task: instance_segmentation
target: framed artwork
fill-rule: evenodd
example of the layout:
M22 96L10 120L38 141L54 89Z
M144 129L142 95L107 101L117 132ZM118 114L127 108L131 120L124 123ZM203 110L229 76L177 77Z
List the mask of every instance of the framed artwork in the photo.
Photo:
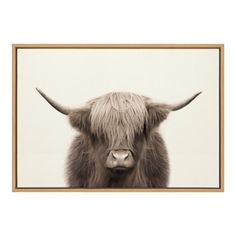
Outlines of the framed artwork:
M59 44L14 44L13 50L13 191L170 191L224 191L224 44L179 44L175 45L147 44Z

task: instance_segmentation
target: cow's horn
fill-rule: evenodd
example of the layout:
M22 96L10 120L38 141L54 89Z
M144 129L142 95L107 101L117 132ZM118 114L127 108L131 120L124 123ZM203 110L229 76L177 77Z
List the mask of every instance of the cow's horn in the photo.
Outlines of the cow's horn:
M58 111L66 115L67 115L73 110L64 107L56 102L50 98L44 93L39 89L37 87L36 90L40 93L42 97L44 97L46 101Z
M169 108L171 111L176 111L183 108L184 107L193 101L196 97L202 93L203 92L198 92L198 93L194 95L188 99L178 104L174 105L170 105Z

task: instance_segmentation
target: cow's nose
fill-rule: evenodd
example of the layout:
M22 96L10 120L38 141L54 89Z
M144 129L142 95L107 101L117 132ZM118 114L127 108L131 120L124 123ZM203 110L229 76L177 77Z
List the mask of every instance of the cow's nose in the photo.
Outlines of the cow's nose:
M129 151L113 151L112 154L113 159L119 162L122 162L128 159L129 155Z
M124 169L133 167L135 163L134 159L130 150L126 150L122 149L123 150L114 150L110 151L109 155L106 161L106 164L105 164L107 168L114 169L124 168Z

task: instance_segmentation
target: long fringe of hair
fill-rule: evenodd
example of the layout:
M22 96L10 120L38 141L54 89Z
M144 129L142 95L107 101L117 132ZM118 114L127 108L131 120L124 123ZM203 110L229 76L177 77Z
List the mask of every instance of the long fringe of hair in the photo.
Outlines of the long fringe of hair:
M123 92L115 92L113 93L109 93L104 96L92 100L88 103L91 107L91 112L90 116L91 122L91 131L95 134L99 136L103 135L107 138L110 147L117 147L122 144L123 140L128 146L132 146L134 135L143 132L144 125L147 114L147 110L145 104L145 97L131 93Z

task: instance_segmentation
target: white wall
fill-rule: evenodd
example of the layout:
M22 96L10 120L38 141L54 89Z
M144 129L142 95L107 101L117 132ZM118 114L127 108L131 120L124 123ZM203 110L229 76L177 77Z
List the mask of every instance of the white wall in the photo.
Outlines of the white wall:
M129 91L150 97L159 102L177 103L186 99L199 91L203 92L194 102L184 109L170 115L168 120L161 127L161 131L166 141L170 158L171 172L170 187L219 187L219 181L219 91L219 49L214 49L69 49L19 49L17 57L18 64L18 187L65 187L65 160L70 144L75 132L70 128L67 119L56 111L36 92L35 87L39 87L48 95L60 103L74 107L82 106L88 100L112 91Z

